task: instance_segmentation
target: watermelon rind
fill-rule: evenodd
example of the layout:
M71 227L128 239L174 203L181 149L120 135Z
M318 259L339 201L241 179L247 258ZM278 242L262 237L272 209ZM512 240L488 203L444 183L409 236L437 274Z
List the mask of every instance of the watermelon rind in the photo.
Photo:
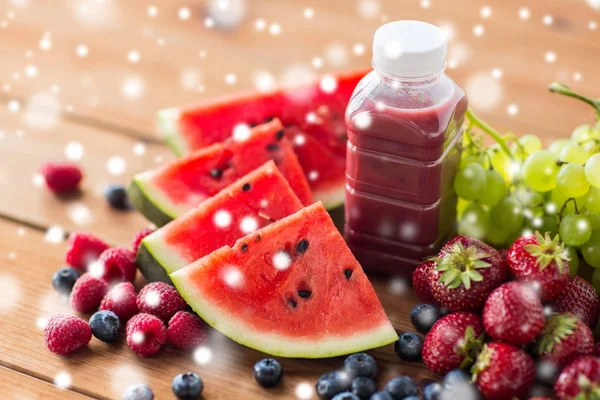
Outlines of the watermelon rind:
M129 198L133 205L150 221L160 228L187 210L181 209L172 203L161 191L154 188L151 183L152 171L136 175L133 179L128 191Z
M145 278L150 281L161 281L171 283L171 280L168 275L173 272L188 264L188 260L181 258L177 252L169 250L169 246L165 246L162 231L158 230L143 239L136 257L136 262Z
M188 147L179 130L179 122L180 112L175 108L167 108L159 111L157 115L157 131L162 134L165 141L168 146L177 157L182 157L190 152Z
M313 359L334 357L385 346L398 340L398 335L389 323L385 323L378 327L374 327L371 331L351 336L332 336L328 338L314 341L288 337L276 334L260 331L241 322L230 319L223 318L224 312L208 301L194 287L193 282L187 278L186 267L171 274L171 279L179 292L193 309L204 321L236 342L250 348L275 356L290 358L300 358Z

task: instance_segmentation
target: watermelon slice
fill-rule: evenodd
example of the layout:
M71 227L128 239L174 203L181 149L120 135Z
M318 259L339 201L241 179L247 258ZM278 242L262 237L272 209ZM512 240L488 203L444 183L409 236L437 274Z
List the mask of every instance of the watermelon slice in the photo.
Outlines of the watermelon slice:
M166 109L159 112L157 125L169 145L178 156L187 154L194 150L223 141L230 137L235 126L241 123L252 125L278 117L286 127L286 134L294 143L302 167L308 177L315 199L323 201L327 209L335 208L344 202L345 173L343 168L346 150L346 130L344 120L345 109L356 86L369 69L361 69L333 75L326 75L319 80L308 85L284 88L267 93L255 91L220 98L189 106ZM296 135L298 131L302 132L306 139Z
M302 208L302 204L272 160L250 173L180 217L174 220L143 239L137 255L137 263L141 271L148 280L170 282L168 274L178 270L225 245L233 245L236 240L256 230L284 217L294 213Z
M398 337L366 275L352 254L321 203L316 203L238 240L233 247L226 246L170 275L172 280L189 305L208 323L237 342L266 353L284 357L317 358L331 357L382 346L397 341Z
M191 209L272 158L302 203L307 205L312 203L312 195L305 176L289 141L284 137L281 122L276 119L268 123L256 127L222 143L215 144L153 170L136 175L130 187L130 197L133 203L147 218L160 227Z

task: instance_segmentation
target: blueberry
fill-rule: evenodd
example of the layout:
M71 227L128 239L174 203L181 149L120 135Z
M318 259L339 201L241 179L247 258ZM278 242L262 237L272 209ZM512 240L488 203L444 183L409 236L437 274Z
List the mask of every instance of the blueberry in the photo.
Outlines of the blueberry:
M89 324L93 334L96 338L104 342L115 342L120 336L121 323L119 317L114 312L106 310L102 310L93 314L89 320Z
M439 311L435 306L428 304L419 304L412 308L410 315L410 319L415 328L420 332L425 333L429 332L431 328L436 321L442 317Z
M343 392L333 396L335 397L331 400L361 400L360 397L359 397L353 393L349 392Z
M109 185L104 192L106 199L110 206L116 209L122 210L126 210L130 208L130 204L125 187L121 185Z
M73 268L69 267L64 267L55 272L52 279L52 284L55 290L64 295L69 295L72 289L75 282L79 277L80 275L79 271Z
M275 386L279 384L282 378L283 374L283 369L280 363L276 360L270 358L266 358L259 361L255 364L253 370L253 374L254 378L259 385L266 388L270 388Z
M154 394L150 387L144 384L134 384L127 387L122 396L122 400L154 400Z
M395 344L394 348L396 353L402 360L409 361L416 361L421 359L421 354L424 342L421 336L416 334L407 332L402 334L399 339Z
M417 386L413 379L407 376L400 376L389 381L385 386L385 390L390 393L393 400L400 400L413 395L417 395L418 391Z
M358 396L361 400L368 400L377 390L377 386L375 382L371 378L363 377L358 377L352 380L350 388L351 392Z
M377 373L377 365L375 359L371 356L365 353L357 353L349 356L345 359L344 364L344 369L352 378L361 376L363 377L374 378Z
M368 400L394 400L390 394L386 391L380 391L375 393L370 397L370 399Z
M339 393L344 392L349 389L350 383L350 379L347 373L343 372L336 371L332 371L324 374L319 378L316 384L316 392L320 399L331 400L335 395Z
M412 395L410 396L408 396L402 399L403 400L420 400L418 396Z
M470 383L471 379L471 375L463 370L459 369L453 369L446 374L444 378L443 383L444 387L450 388L458 384L458 385L466 383Z
M423 393L423 399L426 400L436 400L440 399L443 388L443 387L440 383L434 382L435 383L431 383L424 388Z
M171 386L172 390L176 397L180 400L195 400L199 399L204 387L203 381L198 374L191 372L182 374L178 374L173 380Z

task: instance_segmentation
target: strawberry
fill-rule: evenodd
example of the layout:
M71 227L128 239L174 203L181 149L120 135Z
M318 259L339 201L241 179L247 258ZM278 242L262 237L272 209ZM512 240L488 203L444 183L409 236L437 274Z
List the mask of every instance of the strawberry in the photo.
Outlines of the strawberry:
M600 358L596 357L587 356L581 357L571 363L563 369L554 387L556 395L559 400L568 400L572 399L579 400L593 400L600 399Z
M596 357L600 357L600 342L598 342L595 347L594 354Z
M453 311L476 311L481 309L490 293L507 279L507 269L499 254L495 249L479 240L462 236L457 236L444 245L435 261L436 265L434 269L430 274L433 295L438 305L443 306Z
M431 272L435 266L435 261L429 260L421 264L413 271L412 278L413 289L416 295L420 301L426 304L436 305L436 302L433 296L430 278L429 276Z
M508 282L495 289L488 298L483 309L483 321L486 332L493 338L517 345L522 345L534 341L536 337L543 329L545 322L542 304L534 291L528 287L518 282Z
M560 367L564 366L579 356L589 355L593 353L594 349L594 340L590 328L574 315L569 313L556 314L548 318L536 345L537 352L543 360L552 362Z
M507 255L507 261L510 273L517 280L529 283L544 301L550 300L558 296L567 284L570 269L568 261L569 259L564 246L559 240L557 234L553 240L547 232L544 237L538 232L532 236L524 236L516 240L510 248Z
M485 345L482 351L479 355L472 369L473 378L482 394L486 399L501 400L511 400L515 398L526 399L533 385L535 377L535 366L534 362L526 352L519 348L513 345L501 342L493 342Z
M482 347L483 335L484 331L481 319L477 314L469 312L458 312L447 315L436 322L426 336L423 346L422 353L423 360L429 369L435 373L440 375L444 375L452 369L469 367L474 361Z
M559 313L570 312L578 317L591 328L595 327L598 321L600 305L599 297L592 285L584 279L578 276L572 276L565 287L558 296L551 304L554 311Z

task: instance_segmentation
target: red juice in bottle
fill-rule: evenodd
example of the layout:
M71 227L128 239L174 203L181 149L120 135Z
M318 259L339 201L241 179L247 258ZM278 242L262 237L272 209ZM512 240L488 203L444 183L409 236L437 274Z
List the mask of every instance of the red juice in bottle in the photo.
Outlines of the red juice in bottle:
M408 275L423 258L434 254L456 229L456 197L453 191L452 181L460 160L460 145L462 138L462 124L467 105L466 94L444 73L446 64L446 41L441 30L433 25L417 21L396 21L382 26L375 34L373 49L373 71L363 78L356 88L346 111L348 139L346 177L345 234L349 245L357 258L368 271Z

